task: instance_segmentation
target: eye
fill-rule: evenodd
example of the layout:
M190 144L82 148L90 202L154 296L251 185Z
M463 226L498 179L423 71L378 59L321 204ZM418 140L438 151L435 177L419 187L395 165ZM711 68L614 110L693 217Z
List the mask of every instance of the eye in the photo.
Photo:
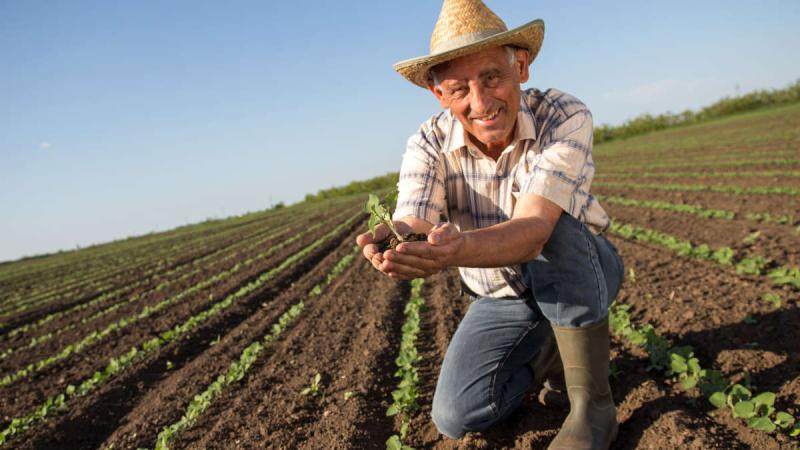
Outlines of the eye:
M449 93L451 96L459 98L465 96L467 91L466 87L460 86L458 87L452 88Z
M494 75L489 75L485 80L486 85L489 87L497 87L500 81L500 76L496 74L492 74Z

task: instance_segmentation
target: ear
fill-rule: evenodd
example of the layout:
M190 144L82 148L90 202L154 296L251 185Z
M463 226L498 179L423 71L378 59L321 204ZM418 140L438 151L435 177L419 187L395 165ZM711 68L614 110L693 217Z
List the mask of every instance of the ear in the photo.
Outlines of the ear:
M517 62L516 63L520 80L520 84L527 82L529 79L529 52L524 49L516 49Z
M428 80L427 88L431 91L439 102L442 109L447 109L449 106L445 100L441 87L434 85L433 80Z

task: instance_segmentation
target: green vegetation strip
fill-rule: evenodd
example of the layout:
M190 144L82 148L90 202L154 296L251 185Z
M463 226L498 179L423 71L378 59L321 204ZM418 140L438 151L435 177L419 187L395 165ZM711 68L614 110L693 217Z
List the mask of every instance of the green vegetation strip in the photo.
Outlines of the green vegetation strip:
M638 183L610 182L606 182L598 181L593 184L600 187L625 188L655 190L693 192L711 192L741 194L778 194L795 196L800 195L800 189L794 187L776 186L778 187L766 186L747 186L749 187L691 184Z
M96 293L105 292L101 297L103 301L116 292L123 293L129 292L138 286L149 281L151 277L158 277L161 270L174 264L180 255L192 252L202 253L204 248L218 246L233 235L268 225L281 220L282 216L275 215L260 223L250 224L247 228L235 227L230 228L211 236L201 236L201 239L191 240L182 240L171 246L151 252L147 258L123 257L119 259L134 261L130 263L110 264L98 273L83 274L70 272L69 276L76 280L70 283L62 281L49 292L38 295L27 293L23 294L27 297L24 301L17 301L9 307L10 312L15 314L28 309L58 300L62 302L88 289L93 289ZM140 282L120 286L116 278L132 272L136 274ZM91 275L95 280L87 279ZM1 314L7 314L4 308ZM100 299L96 299L91 302L95 303ZM75 306L81 306L87 303L83 303Z
M220 249L199 259L192 261L189 265L176 268L160 277L166 280L158 285L153 289L135 295L121 302L115 304L77 322L63 327L55 331L30 339L26 345L16 348L9 348L0 352L0 360L3 360L15 352L33 348L79 326L84 325L116 310L123 306L131 304L143 298L147 294L153 294L186 280L203 270L203 264L223 253L228 253L223 258L213 261L217 264L225 262L238 256L242 248L257 248L265 243L282 236L290 231L294 224L303 221L299 220L283 226L264 236L258 237L255 242L245 241L238 243L233 246ZM70 309L49 315L38 321L13 330L9 335L13 336L25 331L31 330L62 316L67 313L82 310L97 303L107 300L108 296L104 295L90 302L78 305ZM259 254L256 258L269 255L276 250L272 248L266 253ZM174 276L188 267L193 269L177 277ZM134 287L142 282L133 284Z
M735 212L716 209L709 209L696 204L677 204L663 201L653 200L643 200L612 196L597 195L596 198L607 203L626 206L639 207L664 210L695 215L704 218L718 218L730 220L735 218Z
M14 337L19 334L23 334L32 331L49 322L71 313L77 312L103 302L112 296L129 291L128 287L135 287L147 280L144 280L124 288L124 291L114 291L104 294L96 299L86 303L79 304L69 309L63 311L50 314L35 322L23 325L7 332L9 337ZM249 241L244 241L218 250L197 260L192 261L189 267L193 267L194 271L202 270L204 264L222 252L230 253L222 259L214 262L226 261L235 256L235 252L241 248L250 245L257 246L271 239L278 238L280 234L290 229L295 224L308 219L304 216L299 216L298 218L279 228L271 232L266 236L254 243ZM175 281L174 276L185 266L182 266L162 275L157 275L157 277L167 280L156 287L156 291L164 289L173 283L182 281L193 274L185 274L179 279ZM143 294L139 294L129 301L138 299ZM119 306L111 306L107 313Z
M6 375L0 380L0 387L9 385L18 380L31 374L38 372L55 363L63 360L97 342L113 333L125 328L185 299L189 296L228 278L245 268L271 255L285 247L304 237L314 230L328 223L317 223L305 229L303 233L298 234L270 248L269 250L236 265L230 269L221 272L216 275L176 295L161 301L153 306L147 305L139 312L130 316L126 316L98 331L93 331L77 342L66 346L57 353L35 362L30 363L24 368L14 373Z
M712 261L722 265L734 267L737 274L742 275L761 275L765 273L774 285L788 285L800 290L800 268L782 266L769 268L773 261L760 256L744 256L737 258L734 250L729 247L721 247L715 250L711 249L707 244L695 244L658 231L628 224L619 224L613 221L609 231L614 234L629 239L661 245L681 256Z
M166 427L159 433L155 446L156 450L168 450L170 441L178 434L190 426L210 407L212 403L223 391L225 387L239 381L243 378L262 352L273 343L303 311L305 307L304 301L308 301L320 295L352 262L359 247L355 247L353 251L341 259L326 277L322 283L316 285L310 290L305 299L294 304L287 311L281 315L276 323L272 325L271 332L264 336L262 340L253 342L244 349L239 358L231 364L226 372L220 375L202 392L196 395L190 403L180 420Z
M738 113L757 110L776 105L794 104L800 101L800 79L783 89L765 90L757 90L731 98L726 97L697 111L686 110L680 113L673 113L669 112L657 115L645 114L629 120L618 126L612 126L605 124L594 127L594 140L595 144L671 128L706 122L710 120L731 116Z
M717 168L722 167L736 167L747 166L770 165L775 165L779 166L800 164L800 159L793 158L739 159L723 161L716 160L706 161L693 161L688 159L681 162L637 163L617 164L613 164L614 168L626 169L620 172L603 172L609 175L617 175L621 173L629 173L632 171L643 171L648 169L665 168L692 167L713 167ZM611 164L606 164L605 167L611 167Z
M648 354L650 362L647 371L656 370L671 378L675 383L689 393L702 393L715 408L728 408L734 417L744 419L750 427L769 433L775 432L778 428L792 437L800 436L800 424L793 415L785 411L779 411L773 406L777 395L772 392L763 392L757 395L747 381L741 385L723 377L720 371L701 367L699 360L694 354L691 346L671 347L667 340L656 333L652 325L648 324L637 326L632 323L629 312L629 306L615 303L609 309L609 323L613 334L624 337L632 344L644 348Z
M221 312L237 301L248 296L276 275L332 238L355 221L363 217L363 213L359 213L340 224L328 233L296 253L290 256L279 265L263 273L256 279L207 309L142 344L141 347L134 346L127 352L109 361L108 365L77 385L69 385L64 392L50 398L27 415L12 419L8 427L0 432L0 445L5 444L7 440L24 432L37 423L44 420L53 411L65 409L67 402L73 398L85 395L118 374L137 361L145 358L167 344L180 338L192 331L205 321Z
M417 401L417 387L419 380L416 364L419 358L415 343L420 330L420 311L424 305L424 300L421 295L424 279L416 279L411 282L411 291L410 298L405 307L405 321L402 327L402 334L399 354L395 361L398 367L394 375L400 379L396 390L392 392L393 402L386 411L387 416L394 416L399 414L401 418L401 426L398 434L392 435L386 442L386 450L413 450L412 447L407 446L402 443L408 432L410 414L419 408Z
M725 210L706 208L698 204L690 204L674 203L656 200L645 200L614 196L595 195L597 199L610 204L616 204L620 205L652 209L658 209L681 213L691 214L703 218L709 218L729 220L739 218L736 212ZM781 224L794 224L794 216L790 215L774 215L767 213L747 213L744 217L749 220L759 222Z
M751 177L800 177L800 171L793 170L791 171L745 171L723 172L678 171L672 172L646 172L642 173L632 172L608 173L600 174L595 178L601 179L612 178L715 178L728 178Z

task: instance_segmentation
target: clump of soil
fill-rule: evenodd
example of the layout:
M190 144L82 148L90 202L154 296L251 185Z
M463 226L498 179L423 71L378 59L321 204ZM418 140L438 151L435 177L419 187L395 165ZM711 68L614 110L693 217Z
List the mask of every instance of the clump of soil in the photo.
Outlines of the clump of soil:
M383 252L390 249L394 249L401 243L394 234L391 234L390 237L378 243L378 248L380 252ZM427 241L427 234L423 233L407 233L402 235L404 242Z

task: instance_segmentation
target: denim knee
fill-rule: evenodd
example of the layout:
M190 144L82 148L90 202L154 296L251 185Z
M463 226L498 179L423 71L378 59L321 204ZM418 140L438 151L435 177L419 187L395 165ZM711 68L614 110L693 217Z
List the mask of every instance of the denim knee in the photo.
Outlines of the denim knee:
M604 319L607 315L608 307L619 286L622 271L621 260L605 237L592 234L583 223L567 214L562 214L542 252L542 256L523 265L525 280L530 287L537 304L549 321L558 326L578 327L592 324Z
M494 412L489 404L483 405L469 405L459 402L457 398L447 398L446 394L435 392L431 414L433 422L441 434L453 439L461 438L467 431L481 431L486 429L495 422L487 419L495 416Z

